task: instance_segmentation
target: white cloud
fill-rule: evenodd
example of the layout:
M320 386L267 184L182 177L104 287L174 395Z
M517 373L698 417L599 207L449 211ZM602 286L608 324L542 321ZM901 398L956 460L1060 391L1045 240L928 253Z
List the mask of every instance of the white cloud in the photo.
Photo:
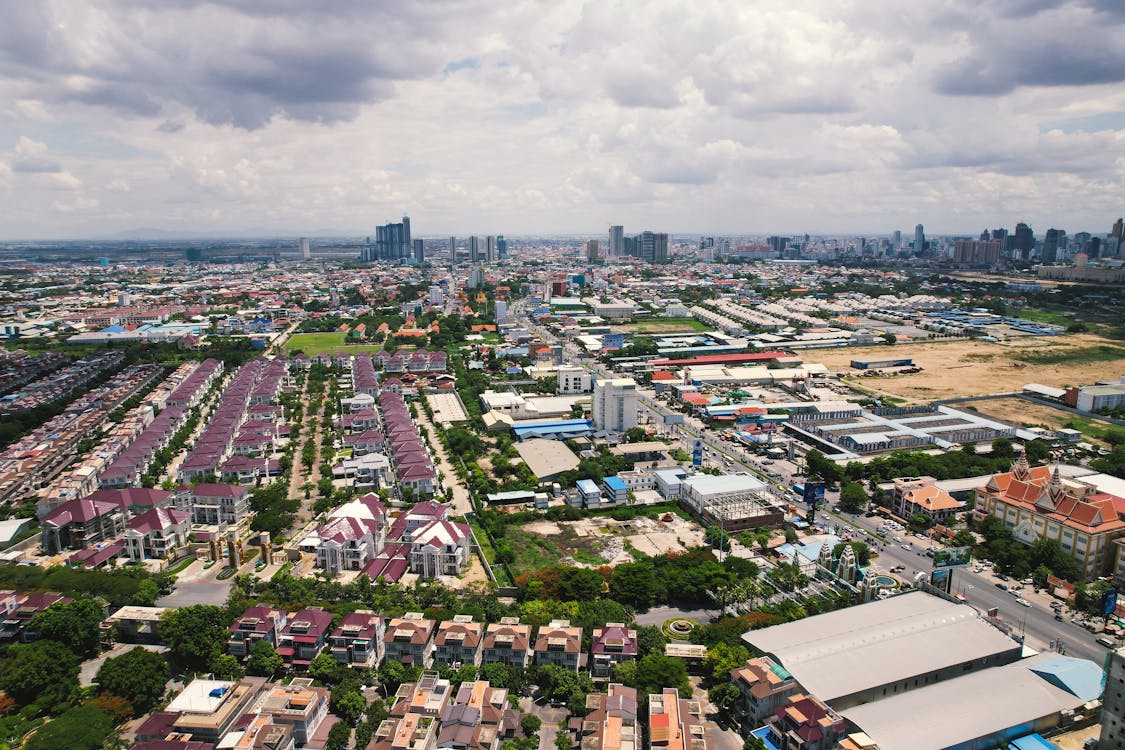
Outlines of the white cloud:
M1119 47L1125 16L1106 0L1021 2L956 0L931 3L686 0L618 1L453 0L437 3L373 3L351 0L326 6L293 0L202 0L170 5L149 0L13 3L0 30L0 107L1 176L10 208L0 218L0 236L40 236L145 226L273 226L284 232L326 227L367 234L373 225L409 212L420 233L602 231L608 222L673 231L885 231L922 222L936 231L974 231L1024 220L1102 232L1115 217L1111 196L1125 194L1125 74Z

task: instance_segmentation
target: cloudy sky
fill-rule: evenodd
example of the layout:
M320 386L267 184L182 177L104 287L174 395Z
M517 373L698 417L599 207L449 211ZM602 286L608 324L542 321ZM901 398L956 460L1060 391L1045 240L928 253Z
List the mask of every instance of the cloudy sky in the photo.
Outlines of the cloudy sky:
M923 222L931 233L973 232L1026 220L1040 233L1048 227L1105 232L1125 208L1125 5L1121 0L590 0L214 0L0 0L0 239L92 236L136 228L366 233L376 224L409 212L417 233L602 233L607 225L691 233L889 232Z

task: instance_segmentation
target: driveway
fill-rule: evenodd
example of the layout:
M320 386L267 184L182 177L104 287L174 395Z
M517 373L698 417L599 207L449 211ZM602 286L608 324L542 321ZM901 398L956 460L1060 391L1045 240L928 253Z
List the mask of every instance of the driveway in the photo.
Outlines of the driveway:
M532 713L541 719L542 724L538 733L539 741L539 750L555 750L555 743L559 730L559 724L569 714L565 708L554 708L548 703L541 704L533 702L531 698L521 698L519 702L521 711L525 714Z
M717 616L719 610L687 610L676 607L661 606L663 607L654 607L637 615L636 619L637 625L654 625L659 626L669 619L686 618L694 620L702 624L709 623L713 617Z

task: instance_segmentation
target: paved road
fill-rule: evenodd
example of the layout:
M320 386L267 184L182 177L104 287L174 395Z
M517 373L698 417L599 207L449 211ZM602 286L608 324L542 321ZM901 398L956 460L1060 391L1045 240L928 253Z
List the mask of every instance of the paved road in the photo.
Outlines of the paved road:
M676 607L666 606L662 607L653 607L646 611L637 614L636 621L638 625L654 625L659 626L669 619L680 618L688 618L704 624L710 622L718 613L718 609L710 610L697 609L693 610L687 610Z
M443 475L442 482L444 486L453 490L453 496L451 508L454 515L463 515L473 511L468 490L464 486L450 461L443 445L440 440L437 429L427 415L424 409L418 408L418 423L425 430L437 462L437 468Z

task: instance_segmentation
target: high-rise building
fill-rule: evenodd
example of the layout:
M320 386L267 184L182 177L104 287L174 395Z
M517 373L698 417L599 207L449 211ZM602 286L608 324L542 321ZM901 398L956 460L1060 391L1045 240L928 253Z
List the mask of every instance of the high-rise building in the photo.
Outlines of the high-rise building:
M784 251L788 242L788 238L777 236L771 236L767 239L767 243L772 251L778 253L779 257Z
M473 266L470 270L466 286L474 289L482 286L484 279L483 269L479 266Z
M955 264L974 266L995 265L999 262L1001 246L1000 240L984 239L980 240L958 240L955 245L952 259Z
M1013 255L1019 259L1024 260L1028 260L1035 245L1034 233L1030 226L1022 222L1017 224L1013 236Z
M915 229L913 249L915 255L920 255L925 251L926 247L924 228L922 224L918 224Z
M1065 232L1054 228L1049 228L1045 233L1042 251L1040 258L1042 263L1054 263L1057 261L1061 237L1064 246L1065 248Z
M664 233L654 233L649 230L633 237L625 237L623 243L625 255L638 258L653 263L668 263L668 235Z
M891 242L892 249L897 250L901 248L902 242L902 232L899 230L895 230L892 235Z
M413 258L415 263L422 264L425 262L425 256L424 243L422 239L415 239L413 242Z
M1102 698L1101 730L1097 747L1102 748L1125 748L1125 693L1118 688L1125 682L1125 648L1117 648L1109 656L1109 664L1106 670L1105 689Z
M608 257L615 258L625 256L624 229L622 225L614 225L609 227Z
M494 263L496 260L496 237L491 235L485 237L485 258L487 263Z
M477 236L470 236L468 241L469 247L469 262L475 264L482 261L479 239Z
M410 258L412 250L411 230L409 217L404 216L401 223L390 223L376 228L376 241L373 248L365 248L365 255L372 255L364 260L373 260L400 261Z
M448 238L448 245L450 260L450 267L451 271L455 270L457 265L457 243L455 235Z
M599 259L599 242L595 239L587 240L586 247L586 260L591 263L596 263Z
M507 259L509 255L508 245L507 241L503 235L498 235L496 238L496 242L497 258L502 261Z
M306 237L299 238L299 245L301 256L304 260L309 260L311 257L311 248L310 239Z
M597 381L594 386L593 403L593 420L596 429L623 433L637 425L638 407L637 383L631 378L614 378Z
M1108 254L1112 257L1116 257L1120 258L1125 252L1125 219L1119 218L1114 224L1111 231L1111 236L1114 242L1113 252Z
M498 323L502 323L507 322L508 314L508 306L506 300L495 300L495 318Z

